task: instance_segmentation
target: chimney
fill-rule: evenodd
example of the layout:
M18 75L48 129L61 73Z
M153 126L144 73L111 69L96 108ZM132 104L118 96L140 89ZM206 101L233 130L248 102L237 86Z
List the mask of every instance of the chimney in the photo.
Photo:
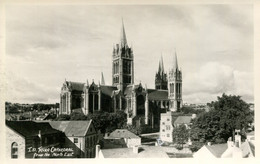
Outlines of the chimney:
M136 145L134 146L133 147L133 153L138 154L139 152L139 147L140 146Z
M241 147L241 135L239 134L240 130L236 130L234 131L238 134L235 135L235 146L239 148Z
M234 147L233 146L233 142L230 136L227 142L227 144L228 148Z
M100 146L101 145L96 145L96 154L95 158L99 158Z

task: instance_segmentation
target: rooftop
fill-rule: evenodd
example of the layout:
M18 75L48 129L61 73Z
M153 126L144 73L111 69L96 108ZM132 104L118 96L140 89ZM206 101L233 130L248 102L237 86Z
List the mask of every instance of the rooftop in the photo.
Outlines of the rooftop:
M6 126L7 126L21 135L25 137L38 136L39 132L40 131L41 131L41 135L52 134L56 133L60 133L61 132L57 130L52 128L49 123L50 122L42 122L24 121L6 121Z
M66 136L85 136L88 130L89 126L91 123L91 121L51 121L50 124L53 128L61 131L65 133Z
M140 138L140 137L131 132L126 129L116 129L115 131L111 132L107 138L110 139L125 138Z
M163 148L158 146L149 146L145 147L146 146L139 148L139 153L133 153L133 148L126 148L108 149L101 149L102 153L105 159L106 158L169 158L169 157Z
M178 116L174 123L175 124L189 124L191 121L192 117L190 116Z
M228 147L227 148L227 144L217 144L213 145L210 145L212 146L206 145L205 146L215 157L220 158L223 153L225 152Z

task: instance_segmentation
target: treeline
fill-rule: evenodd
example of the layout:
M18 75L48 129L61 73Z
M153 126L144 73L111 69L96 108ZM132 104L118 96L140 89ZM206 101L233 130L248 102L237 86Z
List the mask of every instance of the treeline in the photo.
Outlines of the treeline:
M127 117L126 113L123 111L118 111L114 113L110 113L101 111L96 111L98 112L91 113L87 115L87 116L82 113L78 112L74 112L69 115L62 114L58 116L55 120L55 121L59 121L78 120L88 120L92 119L95 127L98 131L99 129L101 133L111 132L116 129L120 129L126 127Z
M59 108L59 103L53 104L45 104L41 103L29 104L23 104L17 103L5 102L5 111L9 113L21 113L29 111L39 110L37 111L50 110L52 108Z

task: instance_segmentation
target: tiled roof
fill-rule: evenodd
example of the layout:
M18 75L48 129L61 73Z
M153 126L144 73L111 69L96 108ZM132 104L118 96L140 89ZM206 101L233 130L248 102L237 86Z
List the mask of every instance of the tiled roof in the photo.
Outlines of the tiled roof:
M133 148L125 148L107 149L101 149L102 155L103 153L104 158L169 158L169 157L163 148L164 147L154 146L146 146L148 147L143 147L139 148L139 153L133 153Z
M189 116L178 116L176 120L174 121L174 125L179 124L189 124L191 122L191 118L193 117Z
M162 90L148 89L148 99L151 100L168 100L168 91L166 90Z
M140 138L140 137L131 132L126 129L116 129L115 131L111 132L109 136L108 137L109 139L124 138Z
M102 149L106 149L119 148L127 148L127 147L126 143L124 139L102 139L104 140L99 141L103 143Z
M206 145L205 146L215 157L220 158L222 154L226 151L228 147L227 148L227 144L217 144L213 145L210 145L212 146Z
M68 87L72 90L79 91L83 91L84 85L84 83L75 82L67 81L66 82Z
M50 123L52 127L56 129L64 132L66 136L85 136L88 130L89 126L91 122L92 121L51 121Z
M41 131L41 135L52 134L56 133L60 133L60 131L53 129L48 122L42 122L24 121L6 121L6 125L10 128L12 129L21 135L25 137L36 136L38 136L39 132L40 131Z
M111 97L114 90L117 90L117 87L113 86L109 86L101 85L100 88L102 93L106 95Z

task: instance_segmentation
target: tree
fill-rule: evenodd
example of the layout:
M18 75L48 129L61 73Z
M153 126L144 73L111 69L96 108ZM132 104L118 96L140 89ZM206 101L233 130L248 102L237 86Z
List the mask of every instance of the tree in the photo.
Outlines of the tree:
M228 138L234 135L234 129L238 129L246 131L248 124L253 121L253 115L249 108L248 104L242 100L240 96L230 95L223 94L222 97L218 97L218 100L214 102L210 102L213 109L206 113L201 113L193 122L191 129L191 136L192 140L201 140L202 142L206 142L221 143L226 142Z
M82 113L77 112L73 112L72 114L71 112L70 119L71 120L87 120L87 117Z
M66 121L70 120L70 115L62 114L61 114L54 120L57 121Z
M176 147L181 149L183 148L183 144L185 144L188 140L189 135L189 131L184 124L182 124L174 128L172 133L173 139L174 142L177 143L178 146Z

